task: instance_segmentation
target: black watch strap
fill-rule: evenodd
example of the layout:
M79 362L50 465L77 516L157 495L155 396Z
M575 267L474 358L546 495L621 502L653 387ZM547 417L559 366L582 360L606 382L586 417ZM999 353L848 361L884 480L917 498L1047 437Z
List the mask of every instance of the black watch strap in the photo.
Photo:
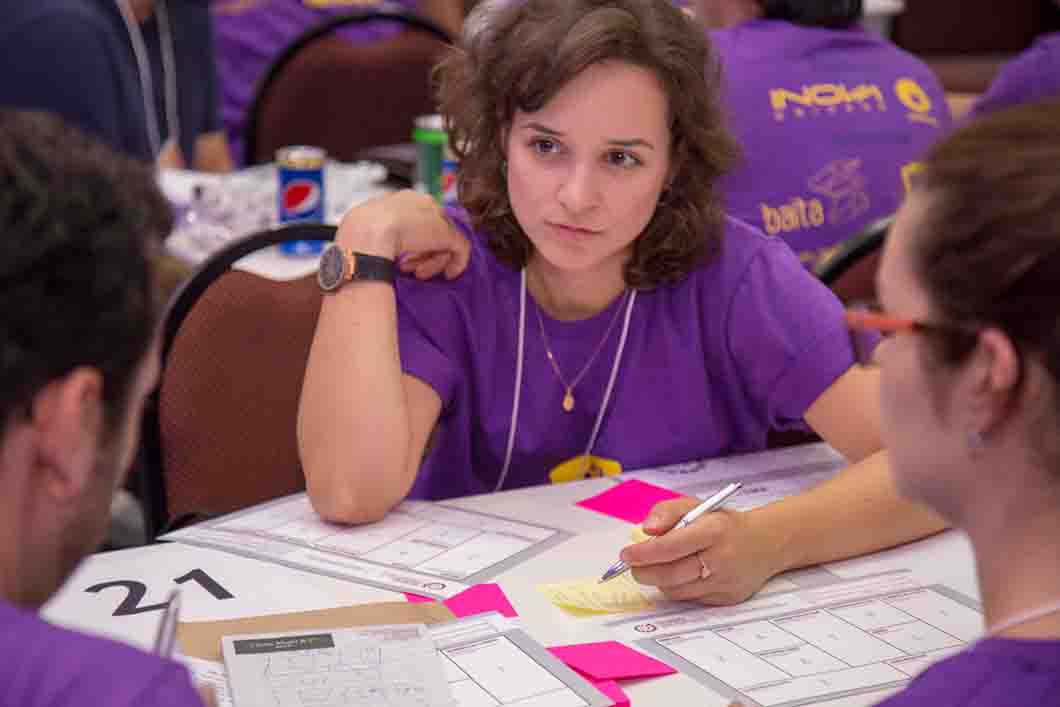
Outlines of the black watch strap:
M351 277L352 281L364 280L394 283L396 276L395 260L383 257L355 252L351 254L355 262L355 267Z

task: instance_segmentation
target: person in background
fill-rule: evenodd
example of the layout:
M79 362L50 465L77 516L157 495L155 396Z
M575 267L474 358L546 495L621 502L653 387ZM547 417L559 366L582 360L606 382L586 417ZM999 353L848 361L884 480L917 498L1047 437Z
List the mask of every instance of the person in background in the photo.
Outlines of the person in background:
M149 61L155 113L158 122L161 153L158 159L160 166L192 169L210 172L227 172L233 169L225 134L221 127L213 36L208 0L131 0Z
M0 105L49 111L100 138L115 149L146 162L156 161L162 166L224 171L232 169L218 119L211 31L206 0L156 0L131 0L7 0L4 6L5 23L0 29L0 64L9 69L0 85ZM154 94L151 102L143 100L146 93Z
M852 327L889 334L874 353L880 368L883 435L891 454L893 475L902 495L929 506L966 534L973 545L986 627L985 636L972 647L929 668L902 693L882 703L887 707L970 707L980 705L1035 707L1056 704L1060 690L1060 558L1055 545L1060 533L1060 312L1056 305L1060 292L1060 102L1014 107L969 123L930 151L886 242L877 281L883 314L850 313Z
M1039 101L1060 96L1060 32L1054 32L1038 38L1031 47L1005 65L992 83L988 91L976 100L968 114L969 120L1007 107L1022 103Z
M460 32L464 11L460 0L319 0L215 0L211 6L215 37L215 52L219 75L222 119L232 158L236 164L244 163L244 132L249 111L258 85L273 62L289 44L305 32L331 17L365 8L399 7L417 13L433 21L454 37ZM384 21L374 21L339 29L335 35L358 44L386 39L401 31L402 25Z
M724 105L730 126L743 147L743 163L724 180L728 212L787 242L810 268L823 261L835 246L898 208L919 155L951 127L951 118L940 83L925 63L861 27L862 0L692 0L687 3L710 35L722 65Z
M0 28L0 65L6 68L0 86L0 106L46 110L99 138L114 149L145 162L152 162L157 154L149 137L138 72L122 14L115 0L4 0Z
M146 166L119 155L49 114L5 109L0 112L0 287L5 305L0 316L0 487L0 681L0 704L4 707L57 707L92 704L113 707L191 707L203 704L184 667L121 644L52 626L36 614L86 555L96 550L107 526L112 495L122 482L134 456L144 399L156 384L159 364L155 333L159 304L150 264L152 252L171 224L169 208Z
M349 523L375 522L406 497L439 499L761 450L771 428L811 426L854 464L811 492L745 513L717 512L673 533L622 552L640 581L661 587L672 598L728 603L745 599L777 572L895 545L942 529L938 517L896 497L878 434L876 375L856 366L840 304L782 242L722 213L714 188L736 151L720 115L707 40L695 23L665 0L530 0L490 6L440 69L442 107L458 157L460 208L449 212L454 228L430 196L405 191L368 202L349 211L319 269L325 295L302 389L297 436L311 502L324 519ZM674 503L660 510L648 533L661 534L678 519ZM394 278L398 254L405 270L425 279L443 269L450 280Z

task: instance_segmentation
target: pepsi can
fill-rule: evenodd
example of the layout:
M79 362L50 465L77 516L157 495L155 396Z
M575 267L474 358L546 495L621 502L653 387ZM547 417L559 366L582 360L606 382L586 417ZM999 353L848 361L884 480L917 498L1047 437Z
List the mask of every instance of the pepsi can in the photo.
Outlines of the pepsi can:
M321 223L325 221L325 197L324 170L327 153L320 147L298 145L281 148L276 152L276 163L278 179L277 204L278 223L285 224L304 222ZM324 243L320 241L289 241L280 245L280 251L290 255L317 255L322 251Z

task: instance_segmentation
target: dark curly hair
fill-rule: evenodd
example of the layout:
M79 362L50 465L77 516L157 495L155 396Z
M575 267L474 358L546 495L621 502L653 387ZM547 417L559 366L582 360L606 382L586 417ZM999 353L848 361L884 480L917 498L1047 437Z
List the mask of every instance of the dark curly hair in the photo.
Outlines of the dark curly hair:
M720 72L702 31L667 0L517 0L484 5L471 20L460 46L437 67L441 106L454 150L460 159L459 196L475 227L489 234L489 245L498 258L516 270L524 267L533 248L511 210L504 172L505 139L516 111L536 112L587 67L605 61L620 61L643 67L655 75L668 98L672 133L671 180L649 224L634 243L632 256L625 268L626 285L643 289L678 280L717 251L721 241L723 211L716 193L717 182L736 159L737 146L724 126L718 103Z
M81 366L96 368L102 374L106 434L111 435L124 417L131 381L150 344L160 307L150 262L159 240L169 231L172 219L168 204L157 188L150 168L115 153L50 114L0 109L0 294L0 414L6 427L16 416L28 416L34 396L50 382Z

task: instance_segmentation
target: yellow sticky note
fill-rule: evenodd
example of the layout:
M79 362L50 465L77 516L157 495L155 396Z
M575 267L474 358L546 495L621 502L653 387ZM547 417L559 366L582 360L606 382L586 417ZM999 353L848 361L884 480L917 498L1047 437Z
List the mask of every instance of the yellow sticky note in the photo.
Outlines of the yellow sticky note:
M655 536L648 535L643 529L642 526L638 525L633 530L631 534L631 538L633 543L638 543L643 542Z
M562 608L576 612L609 613L620 613L651 609L655 606L643 593L629 572L601 584L596 577L544 585L540 585L536 588L554 604Z

